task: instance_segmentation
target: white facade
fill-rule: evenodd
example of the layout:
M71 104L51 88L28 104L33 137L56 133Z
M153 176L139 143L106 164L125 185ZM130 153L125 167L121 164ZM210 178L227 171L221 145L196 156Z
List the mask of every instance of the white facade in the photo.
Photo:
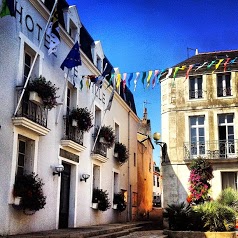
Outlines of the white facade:
M91 50L97 59L90 60L85 53L81 50L82 65L77 67L77 75L73 80L73 72L68 73L67 90L71 91L69 108L86 107L93 112L94 120L94 125L110 125L117 130L119 141L125 144L129 150L130 157L128 162L121 166L113 159L113 148L108 150L106 157L95 156L91 151L94 143L94 127L84 133L83 146L65 137L65 118L67 107L67 93L63 94L67 72L60 69L61 64L74 44L74 40L81 37L80 33L81 23L75 7L71 7L64 14L65 27L69 33L70 26L74 30L71 37L64 28L60 27L61 42L55 54L48 55L47 43L45 40L40 50L38 46L49 16L49 12L42 1L36 0L23 0L17 2L16 11L16 17L6 16L0 19L0 78L1 92L0 129L1 173L0 182L1 186L0 201L0 235L15 234L59 228L61 189L61 176L53 175L53 167L59 164L64 164L70 170L69 206L67 218L68 227L76 227L84 225L100 224L130 220L133 216L131 206L132 194L137 192L136 178L135 174L137 170L135 162L137 151L137 130L139 118L116 91L111 109L104 114L112 89L105 80L101 89L97 92L97 87L93 84L90 89L86 89L85 82L82 91L80 87L81 75L98 75L102 74L102 68L97 68L99 61L103 62L104 55L99 41L94 43L95 47ZM37 51L39 54L32 72L32 78L42 75L60 88L57 93L59 102L63 101L63 105L59 105L48 112L47 119L47 126L42 126L23 116L14 116L19 94L16 90L23 87L26 57L32 56L31 61ZM26 157L28 172L35 172L44 181L43 191L47 198L45 208L38 211L33 215L28 216L12 207L13 197L12 193L17 167L19 151L19 140L26 144L28 149ZM111 208L104 212L92 209L92 197L93 179L97 179L98 187L108 191L111 204L113 199L113 194L122 190L127 194L127 208L122 214ZM82 174L89 174L90 178L86 182L80 181ZM100 172L95 176L95 169Z

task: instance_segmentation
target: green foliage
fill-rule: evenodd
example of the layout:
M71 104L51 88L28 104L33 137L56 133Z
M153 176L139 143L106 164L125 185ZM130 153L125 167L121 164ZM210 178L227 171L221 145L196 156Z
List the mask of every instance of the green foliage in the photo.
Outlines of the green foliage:
M91 112L90 113L86 107L84 108L77 108L72 110L70 114L70 118L71 120L74 119L77 121L77 126L80 131L89 131L89 129L93 126L92 124L93 116Z
M43 193L42 187L44 184L40 178L36 175L33 173L30 174L26 174L19 176L17 176L15 181L13 194L15 197L18 196L22 198L21 202L21 206L23 210L27 209L33 211L37 211L45 207L46 202L46 198Z
M235 218L235 211L231 208L227 206L223 205L216 201L210 201L212 202L208 202L193 207L193 210L199 214L200 214L202 221L203 221L205 230L214 231L227 231L234 230Z
M115 141L115 136L113 128L110 126L105 126L105 125L101 127L98 138L101 139L99 138L104 138L104 139L106 143L105 145L108 149L112 147ZM99 129L99 126L96 130L96 135Z
M109 199L108 192L106 190L104 191L101 189L95 188L94 190L93 188L93 193L92 202L94 203L98 203L98 210L103 211L104 211L108 210L111 206L110 200Z
M220 204L228 206L232 208L236 213L237 216L238 214L238 191L235 190L230 187L226 188L226 189L222 191L217 200Z
M126 203L124 199L124 195L121 193L118 193L114 194L113 204L117 204L117 210L121 212L125 210L126 208Z
M55 84L52 84L51 81L46 81L46 79L42 76L38 77L40 78L35 78L34 80L30 81L27 87L28 92L29 91L33 91L37 92L39 96L42 99L44 107L50 110L56 106L57 105L57 101L55 100L59 97L55 95L57 94L56 93L59 88L55 87Z
M128 160L129 156L128 151L125 145L119 142L116 142L115 144L114 153L118 153L118 157L115 158L119 161L117 162L124 163Z
M169 226L171 230L181 231L182 230L187 230L189 226L189 215L191 211L191 209L190 205L186 205L183 201L182 203L176 204L172 204L165 208L164 215L166 217L168 217L169 221Z

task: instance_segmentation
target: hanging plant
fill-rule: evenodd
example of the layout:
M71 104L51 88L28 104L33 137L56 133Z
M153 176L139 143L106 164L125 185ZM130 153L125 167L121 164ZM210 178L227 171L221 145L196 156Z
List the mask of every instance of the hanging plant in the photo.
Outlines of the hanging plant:
M207 161L201 158L197 158L199 159L194 160L191 165L190 167L190 171L189 184L190 182L189 190L190 194L187 198L187 202L193 204L197 204L202 203L205 201L210 200L209 191L209 190L211 186L209 182L213 177L213 170L211 164Z
M32 91L36 92L41 99L42 99L43 105L46 108L50 110L56 106L57 105L57 101L56 100L59 96L56 95L56 93L59 88L56 87L55 84L52 84L51 81L46 81L46 79L42 76L38 77L40 78L35 78L34 80L30 81L27 87L28 92Z
M114 195L113 204L116 204L117 206L117 210L121 212L125 210L126 208L126 203L124 199L124 195L121 193L117 193L115 194Z
M115 136L113 128L110 126L105 126L105 125L101 127L100 130L99 134L98 139L99 142L105 144L105 145L108 149L112 147L115 141ZM98 133L99 127L96 130L96 134Z
M98 210L103 211L104 211L108 210L111 206L111 204L109 199L108 192L106 190L104 191L101 189L96 188L92 190L94 191L93 192L92 203L98 203Z
M81 131L89 131L89 129L93 126L92 124L93 116L91 112L90 113L86 107L84 108L77 108L72 110L70 114L70 119L72 120L76 120L77 124L77 128Z
M128 151L125 145L119 142L116 142L115 144L114 153L114 157L119 161L117 162L124 163L128 160L129 156Z
M25 174L20 176L17 176L15 181L13 193L14 198L17 197L21 197L20 201L19 206L26 214L26 211L30 211L34 212L44 208L44 207L46 203L46 196L44 196L42 188L44 184L40 178L36 175L33 173L29 174Z

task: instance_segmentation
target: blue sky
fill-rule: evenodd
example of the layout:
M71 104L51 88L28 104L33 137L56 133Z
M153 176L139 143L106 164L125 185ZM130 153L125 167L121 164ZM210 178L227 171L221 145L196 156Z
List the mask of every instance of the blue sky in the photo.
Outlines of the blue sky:
M172 66L184 60L188 57L188 52L190 57L195 53L194 50L187 50L187 48L198 49L198 52L208 52L220 50L233 50L238 49L238 0L232 0L223 1L219 0L151 0L118 0L114 2L107 0L89 0L85 1L75 0L68 0L69 5L76 5L79 13L80 19L94 40L100 40L105 54L114 67L119 67L121 73L130 73L146 71L158 69L162 70ZM161 131L160 112L160 85L156 85L154 89L150 87L144 89L141 81L138 81L136 90L134 93L133 82L130 88L134 95L138 115L141 119L143 112L143 102L148 101L147 108L148 112L148 116L151 120L152 128L152 133L156 131ZM159 148L155 145L154 156L155 161L159 164Z

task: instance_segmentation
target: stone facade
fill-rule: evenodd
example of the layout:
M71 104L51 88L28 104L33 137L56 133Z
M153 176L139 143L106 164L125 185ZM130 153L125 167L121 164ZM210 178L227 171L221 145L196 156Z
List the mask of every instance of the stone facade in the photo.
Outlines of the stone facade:
M189 171L188 167L192 160L201 157L210 161L212 164L214 172L214 177L211 182L211 197L215 199L223 188L230 186L237 189L238 153L238 146L237 142L238 134L238 128L235 126L238 122L238 113L237 109L238 101L237 97L238 89L236 56L238 56L238 51L223 51L219 52L203 53L194 56L178 64L172 68L172 74L168 75L169 69L161 76L161 101L162 123L162 141L167 143L168 146L166 159L162 163L163 189L163 207L168 204L181 202L186 200L188 193L188 185ZM187 72L190 77L185 77ZM189 66L192 67L188 72Z

